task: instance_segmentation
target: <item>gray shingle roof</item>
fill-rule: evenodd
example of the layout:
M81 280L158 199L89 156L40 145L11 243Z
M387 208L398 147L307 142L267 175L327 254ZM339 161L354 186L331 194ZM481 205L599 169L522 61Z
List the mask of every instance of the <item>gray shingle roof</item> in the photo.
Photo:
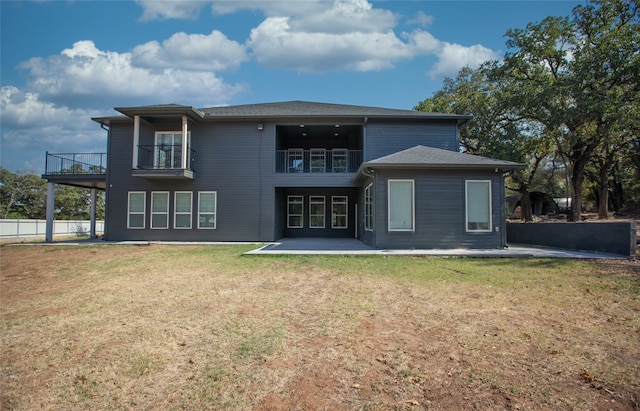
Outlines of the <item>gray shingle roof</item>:
M429 147L419 145L396 153L363 163L362 167L379 168L377 167L390 168L404 168L408 167L415 168L472 168L476 169L487 168L498 168L502 170L510 170L524 167L523 164L452 151Z
M199 109L209 118L230 118L247 117L251 118L288 117L360 117L407 118L454 119L461 121L469 120L471 116L437 113L430 113L408 110L391 109L374 107L299 101L268 103L206 108Z

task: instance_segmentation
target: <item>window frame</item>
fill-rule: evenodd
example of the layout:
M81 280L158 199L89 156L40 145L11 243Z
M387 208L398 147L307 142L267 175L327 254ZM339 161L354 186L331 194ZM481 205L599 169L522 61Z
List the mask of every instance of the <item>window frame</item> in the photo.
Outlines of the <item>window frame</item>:
M374 229L373 225L374 217L374 208L373 187L373 183L370 183L364 190L364 231L373 231Z
M174 194L174 215L173 228L178 230L187 229L191 229L193 224L192 225L193 211L193 192L189 191L175 191ZM182 211L178 211L178 197L185 194L189 194L189 211L187 212ZM189 215L188 221L189 223L187 227L178 226L178 215Z
M349 150L345 148L335 148L331 150L332 164L332 172L338 173L347 172L349 171L349 160L348 162L349 156ZM344 165L338 166L339 163L343 163Z
M388 222L387 228L389 232L414 232L416 223L415 222L415 179L388 179L387 182L387 224ZM392 228L392 223L391 218L392 212L392 201L395 197L391 195L391 185L394 183L411 183L411 228Z
M314 148L310 150L310 173L319 173L326 172L326 150L322 148ZM316 162L321 162L321 167L314 164Z
M318 195L309 195L309 229L324 229L326 226L326 197ZM313 210L314 205L320 205L321 203L322 209L322 214L314 213ZM313 225L313 217L322 217L322 225ZM322 201L317 200L321 199Z
M129 191L127 199L127 229L146 229L146 191ZM133 212L131 210L131 198L133 194L137 194L142 195L142 210L140 213L139 211ZM142 215L142 227L137 227L131 226L131 215Z
M349 211L348 200L348 196L331 196L331 229L348 229L348 217ZM335 205L340 205L344 204L345 211L344 214L336 214L334 208ZM335 217L341 217L344 216L344 226L339 226L334 224L335 220ZM344 201L339 202L335 199L344 199Z
M304 195L287 195L287 228L300 229L304 228ZM300 204L300 212L298 215L297 213L293 214L291 212L291 204ZM291 225L291 216L296 217L300 216L300 225ZM292 199L299 197L300 201L293 202Z
M493 233L493 220L492 197L492 180L465 180L465 232L470 233ZM470 229L469 226L470 223L469 218L469 203L470 205L469 196L469 187L470 183L475 184L480 183L487 184L488 192L488 229ZM472 223L478 223L477 221Z
M182 147L182 131L172 131L156 131L154 135L154 158L153 167L157 169L190 169L190 164L191 132L187 131L187 147ZM165 159L165 164L161 164L160 157L162 151L159 146L164 145L157 142L160 135L171 135L172 142L170 151L171 165L167 168ZM187 150L187 155L186 164L182 165L182 150ZM181 146L180 156L177 159L179 164L175 164L176 156L176 147ZM175 144L177 135L179 138L179 144Z
M304 150L300 148L291 148L287 150L287 173L300 173L304 172L305 163L304 160Z
M217 228L217 191L198 191L198 221L197 228L204 230L213 230ZM213 194L214 198L213 205L213 211L202 212L202 194ZM213 215L213 226L210 227L206 226L202 226L201 219L203 215Z
M169 216L170 208L169 210L170 199L170 195L169 191L151 191L151 199L150 222L150 229L169 229ZM163 203L166 203L166 211L158 212L154 210L154 205L156 204L155 197L156 194L161 194L166 195L166 202L163 201ZM165 225L160 227L154 226L154 216L158 215L165 215Z

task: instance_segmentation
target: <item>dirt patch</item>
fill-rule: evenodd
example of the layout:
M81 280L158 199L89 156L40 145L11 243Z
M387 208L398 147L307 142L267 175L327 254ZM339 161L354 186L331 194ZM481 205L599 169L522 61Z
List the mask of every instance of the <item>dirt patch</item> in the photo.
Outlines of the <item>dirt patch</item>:
M620 260L585 262L537 260L496 260L396 258L242 257L238 248L212 247L0 247L2 351L0 355L0 409L233 409L242 410L529 409L640 410L640 262ZM391 276L395 272L418 272L415 277Z

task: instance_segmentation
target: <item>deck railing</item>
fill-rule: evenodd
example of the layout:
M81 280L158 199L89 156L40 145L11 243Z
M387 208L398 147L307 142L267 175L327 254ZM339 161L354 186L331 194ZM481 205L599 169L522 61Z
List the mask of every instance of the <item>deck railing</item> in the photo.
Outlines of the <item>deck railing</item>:
M168 169L180 169L193 170L193 165L195 157L195 151L190 148L187 158L187 164L182 165L182 145L163 145L138 145L138 163L137 165L139 169L155 169L159 170Z
M281 173L352 173L357 171L362 161L362 150L333 149L287 149L287 150L276 150L276 172Z
M102 175L106 174L107 164L107 153L51 153L47 152L46 157L45 175Z

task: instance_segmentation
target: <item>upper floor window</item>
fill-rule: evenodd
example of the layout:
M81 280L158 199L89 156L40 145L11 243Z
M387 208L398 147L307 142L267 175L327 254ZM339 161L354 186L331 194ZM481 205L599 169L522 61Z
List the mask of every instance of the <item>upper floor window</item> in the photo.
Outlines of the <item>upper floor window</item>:
M187 142L186 147L183 147L182 132L178 131L176 132L157 132L155 135L155 144L154 167L157 168L189 168L189 164L190 158L189 154L190 144L190 133L187 134ZM183 164L183 153L186 149L187 154L186 159L186 164Z
M326 168L325 159L325 149L310 149L310 172L325 172Z
M492 232L491 199L491 180L466 180L466 232Z

